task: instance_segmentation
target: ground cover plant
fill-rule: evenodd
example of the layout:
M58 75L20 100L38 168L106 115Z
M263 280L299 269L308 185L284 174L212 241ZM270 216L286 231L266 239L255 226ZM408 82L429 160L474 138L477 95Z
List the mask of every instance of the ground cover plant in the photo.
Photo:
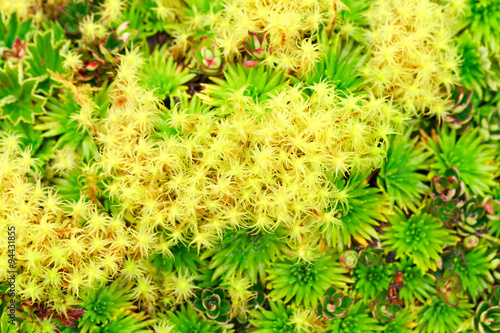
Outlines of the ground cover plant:
M0 8L0 332L123 333L159 332L354 333L386 332L403 333L500 332L500 91L500 0L2 0Z

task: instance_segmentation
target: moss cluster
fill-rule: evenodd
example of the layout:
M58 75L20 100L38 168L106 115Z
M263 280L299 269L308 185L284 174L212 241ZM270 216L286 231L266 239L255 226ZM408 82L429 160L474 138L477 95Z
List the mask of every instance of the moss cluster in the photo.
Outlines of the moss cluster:
M347 0L6 0L0 2L0 332L200 332L401 333L494 332L499 328L498 248L500 244L500 134L500 61L496 14L498 0Z

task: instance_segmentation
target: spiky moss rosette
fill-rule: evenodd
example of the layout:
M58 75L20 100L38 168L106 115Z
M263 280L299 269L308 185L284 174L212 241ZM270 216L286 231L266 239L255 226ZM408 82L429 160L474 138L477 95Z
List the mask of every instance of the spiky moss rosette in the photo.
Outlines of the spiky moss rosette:
M403 254L408 255L423 272L429 269L436 270L436 261L440 259L439 254L443 252L444 246L456 243L459 239L443 225L440 221L425 213L419 213L412 215L409 219L399 210L396 210L397 215L389 218L390 225L385 231L384 241L381 243L386 249L396 251L396 258L403 257Z
M498 295L500 228L499 60L497 0L378 0L370 2L357 0L101 0L5 0L0 2L0 229L0 332L89 332L316 333L497 332L500 320ZM10 272L16 271L15 299L8 293ZM16 307L15 325L10 324L9 303Z

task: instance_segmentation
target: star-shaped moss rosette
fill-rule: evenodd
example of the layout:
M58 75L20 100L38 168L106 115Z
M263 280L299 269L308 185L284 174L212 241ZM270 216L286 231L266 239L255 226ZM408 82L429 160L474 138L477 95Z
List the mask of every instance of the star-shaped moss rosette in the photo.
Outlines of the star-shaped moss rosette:
M266 285L271 290L268 295L269 298L275 300L284 298L286 303L292 300L292 305L298 306L302 304L306 307L316 307L322 299L325 290L331 286L343 289L354 280L344 274L349 271L342 267L338 261L337 255L330 252L326 252L322 255L314 254L316 258L310 262L302 261L296 258L285 258L284 260L273 263L267 271L269 275L267 278L270 282Z
M375 318L380 321L388 322L396 318L396 314L401 310L401 306L396 304L392 304L387 291L382 291L378 293L374 300L370 301L369 306L372 313Z
M469 30L464 30L457 39L459 51L463 60L460 65L460 83L467 89L473 90L480 98L483 96L483 89L488 90L488 82L490 79L492 62L490 61L488 49L477 40L474 39Z
M44 139L41 132L35 129L34 130L34 125L20 121L15 127L9 119L0 120L0 132L11 133L18 136L19 144L22 150L29 149L32 157L34 157L37 161L35 168L41 175L45 175L45 169L43 168L46 162L53 158L54 151L55 140L51 139Z
M440 130L437 138L427 140L429 150L433 152L435 160L431 167L430 176L441 175L446 175L446 169L453 167L457 169L461 179L467 187L466 191L470 191L474 195L485 196L495 184L495 171L497 168L492 162L496 159L497 153L496 147L492 144L484 143L482 137L478 132L478 128L474 128L459 135L456 130L443 126Z
M207 75L217 75L221 73L224 67L224 63L222 53L220 49L216 44L214 40L208 37L203 37L201 41L201 47L193 50L193 56L198 63L200 72Z
M216 84L203 84L204 90L198 96L207 104L215 107L219 107L224 114L226 109L231 109L233 104L239 99L251 98L256 102L260 102L271 98L272 95L276 95L284 89L288 85L289 81L281 72L262 65L251 68L246 67L239 63L235 64L227 64L224 69L223 74L224 78L214 77L209 78Z
M84 162L97 157L97 147L90 129L81 126L81 122L77 120L81 114L82 108L78 103L74 94L67 89L60 89L57 95L49 97L46 106L47 113L38 118L40 120L34 128L39 131L43 132L42 137L57 138L56 149L64 147L69 147L77 150L78 154L83 157ZM108 86L104 85L99 91L94 93L92 99L99 108L98 112L93 112L91 118L96 120L104 118L109 104L108 100L109 92Z
M222 242L209 251L200 256L202 259L210 257L209 269L213 270L213 280L220 278L228 278L235 274L248 277L252 283L257 283L259 279L264 280L267 275L266 270L276 259L280 257L287 247L285 238L286 234L285 229L279 227L272 233L265 232L251 233L243 230L237 231L228 231L225 236Z
M497 285L493 287L492 293L490 299L487 301L482 301L478 306L474 318L474 327L478 332L483 333L491 333L500 332L500 305L499 298L500 286Z
M121 308L129 308L132 304L130 290L130 285L124 285L122 280L116 280L111 285L94 290L88 289L82 299L82 303L81 307L86 310L80 321L78 326L84 331L89 331L94 325L107 325L113 318L114 313L118 311Z
M336 318L330 321L331 323L328 327L326 332L333 333L350 333L354 332L373 333L378 332L384 329L378 325L378 321L369 314L370 312L368 306L366 306L364 302L358 301L353 306L349 308L347 316L342 318Z
M28 123L34 123L35 119L35 115L39 115L45 112L44 106L46 102L46 98L35 93L39 80L34 78L24 79L22 65L17 65L13 66L9 64L5 64L5 68L0 69L0 117L9 119L15 126L21 121Z
M427 184L425 173L429 165L430 152L426 151L420 140L419 136L412 137L413 128L408 128L403 135L392 135L387 153L387 159L384 159L379 173L376 179L378 185L387 195L391 202L391 206L396 204L407 213L408 210L417 211L417 205L421 205L421 197L428 192L429 188Z
M385 323L384 329L380 331L387 333L409 333L416 332L413 330L417 325L414 320L415 320L417 313L411 309L407 307L396 313L396 317L390 321Z
M201 290L197 290L195 294L197 298L193 303L193 307L200 312L204 314L209 318L215 321L219 322L224 323L228 321L231 308L230 304L225 298L225 294L224 289L219 287L213 290L207 289Z
M201 319L197 313L194 308L185 303L180 306L179 310L172 310L167 312L168 321L175 326L173 330L167 330L167 332L192 332L215 333L220 333L224 332L223 328L218 323L209 320Z
M495 283L495 279L492 274L492 271L498 267L500 260L495 258L497 253L496 248L491 248L484 243L473 249L465 251L464 258L459 257L454 260L454 272L456 272L460 278L460 282L465 290L475 303L478 298L484 290L490 290L491 286Z
M342 247L350 247L353 240L366 246L374 239L378 239L379 235L375 229L379 224L379 221L386 222L386 216L391 214L389 201L379 188L370 186L369 181L369 172L353 172L347 180L342 177L338 177L334 183L337 188L342 190L345 200L341 210L340 208L336 214L342 223L342 227L339 231L336 226L332 224L324 225L322 231L328 244Z
M327 319L341 318L346 316L348 309L353 303L354 299L350 296L346 295L341 291L337 291L334 287L329 287L325 292L322 299L318 305L316 309L316 314L321 315Z
M142 80L145 86L154 92L154 94L162 100L164 100L168 97L173 96L179 97L180 93L188 89L188 88L185 84L194 78L196 74L192 73L185 67L176 63L173 56L168 53L164 44L164 46L160 48L155 48L151 55L143 67L142 76Z
M424 272L429 269L436 270L437 268L436 263L439 258L439 254L443 252L443 247L449 244L455 244L459 239L437 219L426 213L417 213L408 218L402 211L396 209L397 216L389 217L389 221L391 226L384 229L385 234L381 238L383 239L382 246L387 250L392 251L396 251L396 258L400 258L407 255L411 257L417 266Z
M293 319L295 318L293 309L290 305L286 305L281 301L274 301L270 300L268 309L262 307L255 311L251 312L250 324L257 328L254 332L258 332L262 333L269 332L286 332L307 333L312 331L300 328L300 323ZM310 320L307 318L301 318L303 323L308 324Z
M436 293L435 284L435 280L432 275L427 273L423 274L418 267L413 264L413 260L407 257L406 256L392 266L392 272L395 273L399 270L402 274L404 281L403 287L399 290L398 297L405 302L403 304L413 304L417 301L424 303L426 299L433 297Z
M390 270L389 265L385 264L378 265L372 264L368 266L363 264L358 264L356 268L353 271L353 276L356 282L355 288L360 296L362 296L365 302L375 297L380 292L388 289L390 281Z
M435 279L430 273L422 273L421 271L413 262L409 257L403 257L390 268L395 275L399 271L401 272L404 279L404 284L398 293L398 297L403 300L405 305L414 304L417 300L424 304L426 299L433 297L436 293L435 288Z
M434 297L427 303L420 308L418 322L418 332L424 332L428 333L432 332L447 333L454 333L459 331L458 329L472 314L472 309L473 305L464 299L460 299L457 307L453 307L447 304L444 300Z
M449 305L453 307L457 307L459 302L459 293L463 290L463 286L460 282L460 276L456 273L449 273L449 271L445 273L445 276L437 280L436 283L437 297L442 300L443 300Z
M196 251L193 247L189 247L182 242L178 242L177 244L170 246L168 251L163 251L159 253L154 253L151 255L149 260L158 271L158 274L163 276L166 273L171 273L177 270L187 269L191 272L198 272L199 268L206 265L205 261L197 255ZM170 239L172 236L171 232L164 231L161 237L163 243L165 239Z

